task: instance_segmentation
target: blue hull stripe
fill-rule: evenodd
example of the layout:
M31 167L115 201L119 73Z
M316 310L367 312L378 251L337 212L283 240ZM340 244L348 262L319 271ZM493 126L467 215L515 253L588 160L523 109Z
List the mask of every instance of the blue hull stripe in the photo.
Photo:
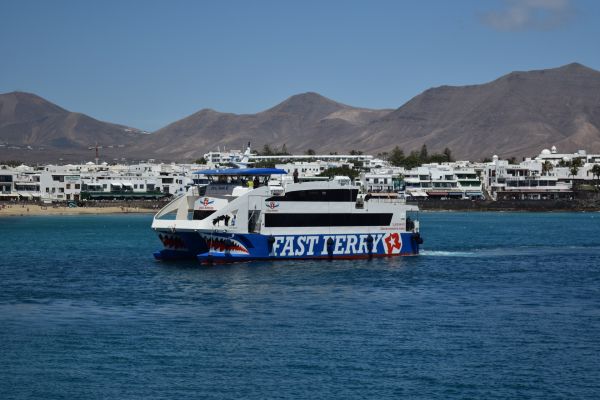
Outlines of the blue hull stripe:
M415 255L419 253L420 236L409 232L395 232L316 235L275 235L271 236L258 234L230 234L199 232L160 232L159 237L165 248L155 254L155 258L162 260L191 259L195 258L201 261L232 262L248 260L283 259L313 259L317 258L341 259L362 258L405 255Z

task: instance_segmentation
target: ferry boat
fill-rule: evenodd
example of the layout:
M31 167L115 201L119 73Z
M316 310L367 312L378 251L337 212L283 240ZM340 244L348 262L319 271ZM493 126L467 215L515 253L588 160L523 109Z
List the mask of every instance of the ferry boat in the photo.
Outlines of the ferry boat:
M154 216L152 227L164 247L153 255L160 260L196 259L202 262L233 262L249 260L299 259L347 259L381 257L418 254L421 241L416 206L406 204L403 199L361 193L348 177L337 176L328 181L294 182L284 170L272 168L231 168L205 170L195 172L209 182L190 187L186 193L173 200Z

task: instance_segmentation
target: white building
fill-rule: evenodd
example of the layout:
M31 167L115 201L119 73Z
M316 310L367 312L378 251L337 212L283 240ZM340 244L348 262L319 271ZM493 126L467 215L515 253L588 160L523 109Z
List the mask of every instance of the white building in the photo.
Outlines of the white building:
M315 161L297 161L280 164L276 164L275 167L286 171L290 176L297 170L299 178L308 178L315 177L330 168L343 168L341 167L353 168L353 164L347 162L337 161L329 161L317 160Z
M541 162L550 161L553 165L557 165L563 162L570 162L575 159L581 159L584 164L593 164L600 163L600 154L589 154L584 150L579 150L574 153L559 153L555 145L550 149L543 149L539 155L534 159L543 161Z
M360 182L365 191L372 193L396 193L403 190L404 186L403 182L404 168L400 167L384 167L382 168L374 168L369 172L360 174Z
M534 159L528 158L517 164L511 164L506 160L501 160L495 155L492 161L486 165L484 173L484 186L493 199L528 199L532 200L549 199L573 199L573 183L593 184L595 179L592 169L596 165L600 165L600 154L589 154L584 150L580 150L574 153L559 153L554 145L551 149L545 149ZM573 168L573 163L579 163L577 167Z
M82 183L80 170L78 166L72 165L59 166L49 165L39 172L39 188L42 200L51 201L76 201L80 200L81 185Z
M82 190L87 198L105 199L112 198L154 198L166 195L175 195L183 193L193 182L192 172L199 166L168 164L158 164L142 163L133 165L125 165L105 166L99 169L83 173L82 178L83 185Z
M40 199L44 201L78 201L84 199L154 198L183 193L193 182L192 172L199 169L199 165L154 164L144 163L133 165L113 165L88 163L79 165L49 165L37 168L22 166L10 169L0 169L0 194L2 198L18 198L28 200Z
M341 167L353 168L357 160L365 171L361 173L359 179L361 186L368 192L396 193L404 191L408 197L480 199L485 191L493 199L568 199L573 197L572 183L596 184L596 178L591 169L600 164L600 154L588 154L582 150L571 154L559 153L554 146L551 150L545 149L535 158L528 158L517 164L512 164L495 156L490 163L473 163L466 161L426 164L409 170L399 167L391 167L388 162L366 155L284 156L289 162L276 165L291 175L297 170L300 179L319 179L318 175L330 168ZM203 177L192 173L207 167L193 164L168 164L142 163L131 165L110 165L89 162L85 164L35 167L22 166L14 167L0 166L0 200L15 199L53 201L78 201L84 199L121 199L154 198L181 194L195 183L199 183ZM216 163L235 162L246 156L239 151L232 151L224 158L220 152L219 158L211 157L218 152L206 153ZM259 159L278 159L283 156L265 156Z
M511 164L506 160L501 160L495 155L493 161L487 164L484 174L484 182L486 190L493 199L524 200L567 199L572 198L572 184L568 176L568 167L553 167L549 171L540 158L528 159L518 164Z
M0 200L4 200L13 199L18 197L18 195L14 189L14 182L16 177L16 173L11 169L7 169L9 168L4 166L0 171Z
M406 195L414 197L447 198L464 198L479 199L483 197L482 183L479 177L478 171L476 167L466 162L457 162L439 164L435 163L429 164L425 164L419 167L406 171L404 179L406 187Z
M238 162L242 160L243 154L242 150L238 150L222 151L218 150L209 152L203 155L203 158L208 162L206 163L212 166L220 164L223 165Z

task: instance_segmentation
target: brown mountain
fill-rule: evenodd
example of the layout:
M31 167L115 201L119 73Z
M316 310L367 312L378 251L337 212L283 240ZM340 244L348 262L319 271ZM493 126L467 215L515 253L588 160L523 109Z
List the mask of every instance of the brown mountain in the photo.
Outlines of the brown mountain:
M556 145L561 152L573 152L580 148L600 153L600 72L575 63L554 69L511 73L487 84L457 87L444 86L428 90L414 98L404 105L367 128L369 134L361 144L372 151L384 150L393 142L407 149L416 149L425 142L430 150L441 150L448 145L461 158L477 159L495 154L505 157L538 155L542 148Z
M62 158L65 161L93 160L94 154L88 147L98 143L105 158L119 158L126 157L134 144L143 136L139 130L120 125L102 122L83 114L70 112L34 94L19 92L0 94L0 160L16 159L24 161L55 162Z
M556 145L561 152L572 152L581 149L600 153L600 72L575 63L553 69L511 73L489 83L466 86L445 86L429 89L395 110L375 110L353 107L333 101L315 93L306 93L293 96L273 108L254 114L241 115L205 109L166 126L150 135L142 135L137 130L96 120L83 114L71 113L34 95L16 92L0 95L0 160L12 158L23 160L56 161L59 157L70 160L92 159L93 153L87 147L97 142L105 147L101 152L102 159L123 158L146 159L151 157L164 160L187 161L200 157L203 153L218 148L241 148L250 140L257 149L268 143L273 149L285 144L290 152L301 153L310 148L319 152L359 150L369 153L389 151L397 144L407 152L426 144L430 151L441 151L448 146L458 158L477 160L497 153L501 157L537 155L541 149ZM34 150L23 151L30 145Z
M207 151L219 148L242 148L246 142L250 141L256 146L267 144L276 147L286 144L287 148L296 152L302 152L310 148L324 150L344 151L351 146L357 136L372 122L386 115L392 110L371 110L352 107L333 101L315 93L306 93L293 96L273 108L254 114L240 115L205 109L164 127L147 138L147 142L140 149L141 153L152 153L156 151L159 158L176 159L190 159L197 158Z
M441 151L447 146L460 158L476 160L496 154L504 157L537 155L542 148L556 145L560 151L572 152L582 148L600 153L600 72L575 63L554 69L511 73L489 83L469 86L444 86L427 90L394 111L361 109L334 102L315 93L308 93L297 95L270 109L256 114L240 115L204 110L164 127L150 136L143 148L147 152L157 148L162 157L177 159L187 159L197 157L205 151L225 146L240 148L249 139L258 147L267 144L277 147L285 143L288 149L294 152L302 152L309 148L322 152L346 152L352 148L371 153L386 151L398 145L406 151L418 149L425 143L431 151Z

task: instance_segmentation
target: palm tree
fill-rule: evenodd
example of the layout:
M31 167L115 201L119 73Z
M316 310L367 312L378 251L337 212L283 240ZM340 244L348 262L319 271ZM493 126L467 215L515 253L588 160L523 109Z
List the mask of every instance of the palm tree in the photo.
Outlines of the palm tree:
M591 171L594 178L595 175L597 181L600 180L600 164L595 164L592 168Z
M542 175L548 175L549 172L553 170L553 166L551 162L547 160L542 164Z
M572 165L569 170L570 174L570 175L574 177L578 173L579 169L579 167L575 165Z
M572 182L572 189L575 190L576 186L575 179L574 179L577 174L579 170L579 166L576 164L572 164L570 168L569 169L570 175L573 177Z

